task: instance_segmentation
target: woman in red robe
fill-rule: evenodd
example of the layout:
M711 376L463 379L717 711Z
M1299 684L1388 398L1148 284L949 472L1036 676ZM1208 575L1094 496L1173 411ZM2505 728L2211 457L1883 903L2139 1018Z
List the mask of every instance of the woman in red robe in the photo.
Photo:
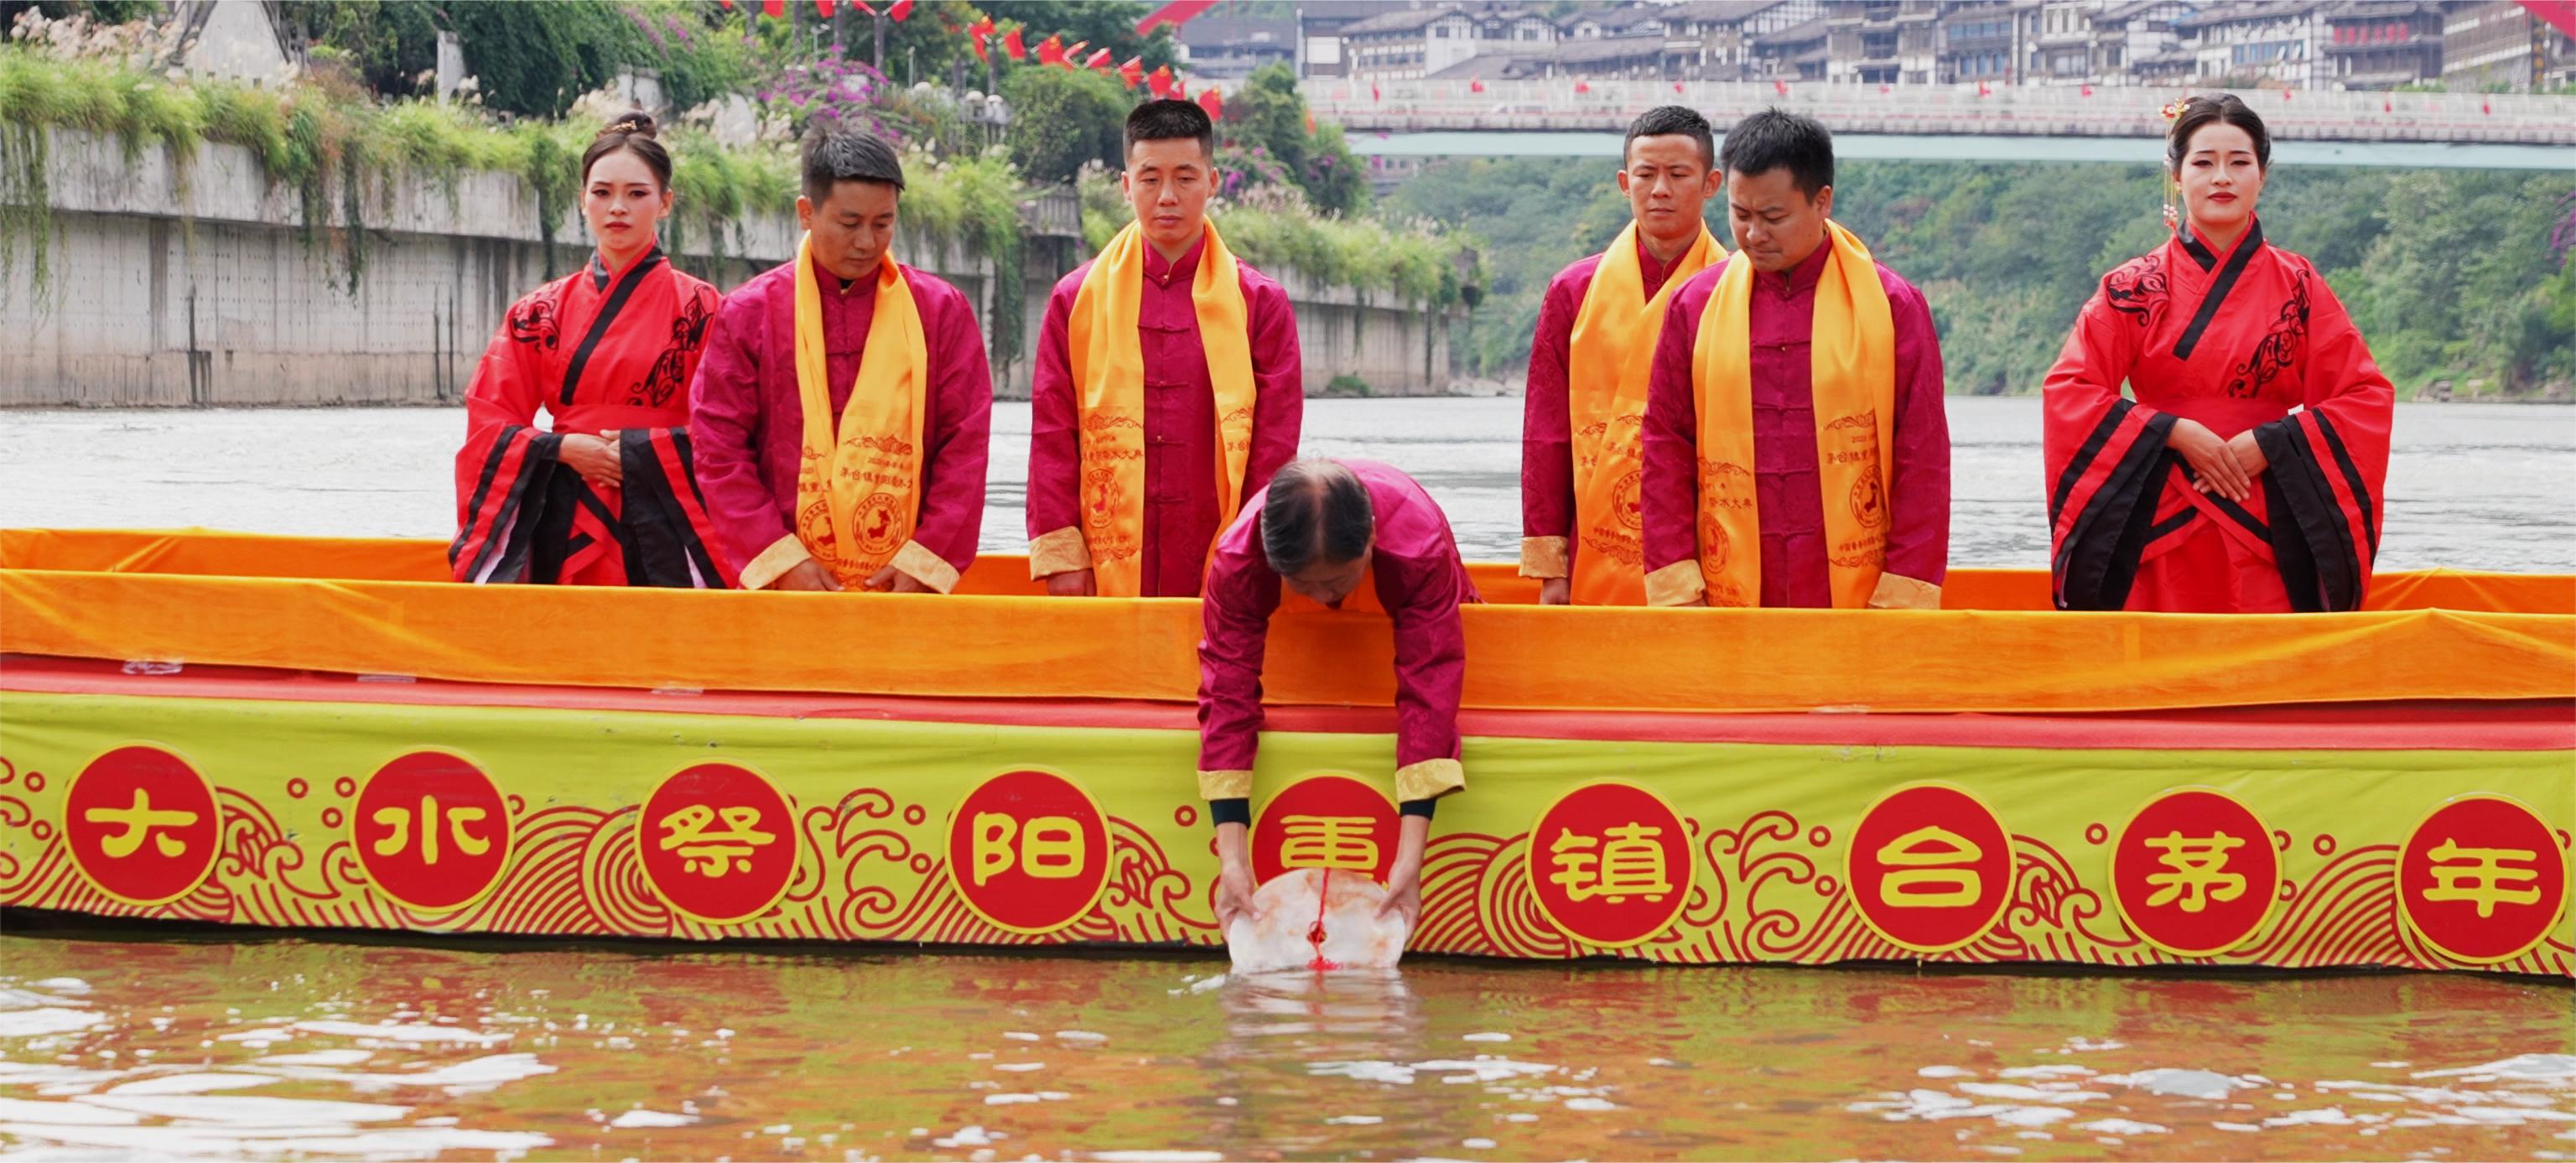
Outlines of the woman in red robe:
M2261 120L2236 97L2224 95L2184 101L2167 139L2167 166L2183 198L2178 231L2164 245L2111 271L2082 311L2045 385L2045 446L2055 599L2058 608L2182 612L2346 611L2359 608L2367 593L2380 532L2394 393L2335 294L2309 260L2266 243L2255 209L2268 170L2269 140Z
M598 244L582 270L541 286L512 305L481 359L467 396L468 440L456 458L458 532L449 552L454 578L469 582L518 582L718 588L732 585L735 570L717 549L692 472L688 431L688 390L720 299L712 285L674 270L658 246L656 224L672 210L671 161L648 114L624 113L600 134L582 158L583 214ZM536 426L540 407L552 417L550 429Z

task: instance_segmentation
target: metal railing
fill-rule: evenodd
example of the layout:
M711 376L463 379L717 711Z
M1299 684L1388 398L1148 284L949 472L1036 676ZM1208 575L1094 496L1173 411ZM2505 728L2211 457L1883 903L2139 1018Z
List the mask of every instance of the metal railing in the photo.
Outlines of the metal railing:
M1395 81L1312 77L1301 86L1311 113L1361 132L1620 130L1653 105L1684 104L1699 110L1721 126L1749 112L1775 106L1817 117L1838 132L1881 134L2155 137L2164 133L2164 105L2206 87L2169 88L2032 86L1853 85L1818 82L1675 82L1655 80ZM2273 137L2288 140L2576 145L2576 98L2519 94L2338 92L2302 90L2245 90L2238 93L2263 117Z

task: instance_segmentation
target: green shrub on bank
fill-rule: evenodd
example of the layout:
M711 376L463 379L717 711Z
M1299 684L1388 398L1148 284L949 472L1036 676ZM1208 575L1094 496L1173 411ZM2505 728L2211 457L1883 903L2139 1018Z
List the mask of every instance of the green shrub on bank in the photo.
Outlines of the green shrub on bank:
M1403 303L1445 308L1466 302L1465 287L1481 283L1483 273L1474 235L1440 231L1425 218L1394 224L1375 218L1348 218L1318 213L1296 197L1262 196L1259 192L1237 203L1212 203L1209 212L1230 249L1247 263L1273 271L1291 269L1319 286L1348 286L1367 296L1384 293ZM1079 183L1085 239L1095 253L1133 218L1115 172L1096 167L1085 172Z
M558 229L577 230L578 158L596 132L591 124L535 120L499 125L469 107L416 100L381 104L307 84L274 91L215 80L179 82L96 61L58 61L22 48L0 46L0 270L12 269L23 245L38 288L49 279L48 129L77 129L117 138L130 161L156 145L166 149L184 184L188 167L206 141L245 147L270 183L296 191L308 246L336 262L335 281L354 292L366 267L366 221L387 211L396 179L428 179L452 193L469 172L512 173L533 195L550 255ZM1344 285L1410 303L1446 307L1463 301L1462 285L1479 279L1470 239L1411 224L1318 214L1296 198L1253 196L1217 210L1230 244L1255 266L1293 268L1320 286ZM674 155L678 206L663 239L672 252L741 253L741 228L750 214L788 213L797 194L797 163L786 147L721 148L703 133L678 125L663 134ZM919 153L907 162L906 227L987 257L1002 271L1018 270L1025 244L1018 214L1024 176L1001 151L936 160ZM1114 175L1095 164L1082 180L1084 234L1095 251L1129 218ZM1022 342L1021 279L997 279L991 324L996 362L1015 358Z

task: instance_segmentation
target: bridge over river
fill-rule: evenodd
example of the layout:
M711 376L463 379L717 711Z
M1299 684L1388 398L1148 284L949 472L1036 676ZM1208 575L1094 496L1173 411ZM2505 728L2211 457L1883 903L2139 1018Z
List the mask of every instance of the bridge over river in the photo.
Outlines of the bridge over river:
M1639 113L1657 104L1680 103L1699 109L1721 126L1755 109L1776 106L1816 116L1837 132L1849 157L1977 161L2067 160L2152 161L2165 122L2159 110L2179 92L2138 88L1978 87L1623 81L1530 80L1526 81L1379 81L1311 77L1301 87L1316 118L1343 123L1357 152L1378 156L1613 156L1618 132ZM2249 91L2243 95L2266 120L2283 163L2576 170L2576 98L2509 94L2314 92Z

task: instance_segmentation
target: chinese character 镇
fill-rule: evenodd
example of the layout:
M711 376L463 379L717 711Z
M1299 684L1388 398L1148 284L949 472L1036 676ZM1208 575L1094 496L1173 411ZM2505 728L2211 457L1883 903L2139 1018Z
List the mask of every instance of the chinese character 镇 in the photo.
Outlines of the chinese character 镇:
M1285 819L1285 836L1281 856L1282 864L1288 867L1336 868L1361 871L1373 871L1379 860L1378 846L1370 834L1371 820L1364 816L1289 815Z
M467 832L466 824L483 820L488 813L485 808L442 806L435 796L422 796L417 811L417 833L421 846L421 863L434 866L440 859L440 825L443 812L449 841L466 856L479 856L490 850L492 840ZM415 834L415 815L400 808L386 807L375 811L370 818L377 824L389 827L392 833L374 843L373 850L378 856L387 856L406 850Z
M777 842L776 835L758 829L762 812L755 806L735 806L721 809L722 828L709 831L720 815L716 809L703 804L690 804L666 816L659 824L666 834L656 843L661 851L677 850L685 870L710 878L723 876L729 869L748 872L753 849Z
M2169 870L2149 875L2145 881L2157 889L2144 903L2151 907L2177 903L2184 912L2196 914L2204 911L2210 902L2231 902L2243 894L2247 883L2242 875L2222 871L2228 863L2228 853L2246 843L2242 837L2222 833L2200 838L2186 838L2177 831L2144 840L2147 846L2162 850L2158 861Z
M1549 879L1564 889L1570 902L1601 898L1616 905L1635 895L1656 902L1674 890L1669 881L1663 848L1655 840L1664 829L1632 822L1610 828L1604 837L1574 833L1562 827L1548 849L1556 870Z
M193 811L151 809L148 790L136 787L132 806L126 809L92 808L83 813L85 822L115 826L121 830L101 840L101 849L106 856L119 859L139 851L146 835L150 835L158 852L164 857L176 858L186 851L186 844L178 837L157 833L157 829L186 827L196 823L199 815Z
M2526 905L2538 903L2542 896L2536 867L2512 868L2510 863L2536 863L2537 853L2529 849L2464 848L2457 845L2455 838L2449 838L2429 852L2433 875L2440 884L2421 893L2427 902L2473 902L2481 919L2491 917L2497 904ZM2507 888L2503 885L2529 882L2531 887Z
M1961 907L1975 904L1982 895L1982 876L1972 866L1984 856L1979 844L1939 826L1926 826L1900 836L1881 847L1874 856L1879 863L1905 869L1887 874L1879 884L1879 900L1890 907Z

